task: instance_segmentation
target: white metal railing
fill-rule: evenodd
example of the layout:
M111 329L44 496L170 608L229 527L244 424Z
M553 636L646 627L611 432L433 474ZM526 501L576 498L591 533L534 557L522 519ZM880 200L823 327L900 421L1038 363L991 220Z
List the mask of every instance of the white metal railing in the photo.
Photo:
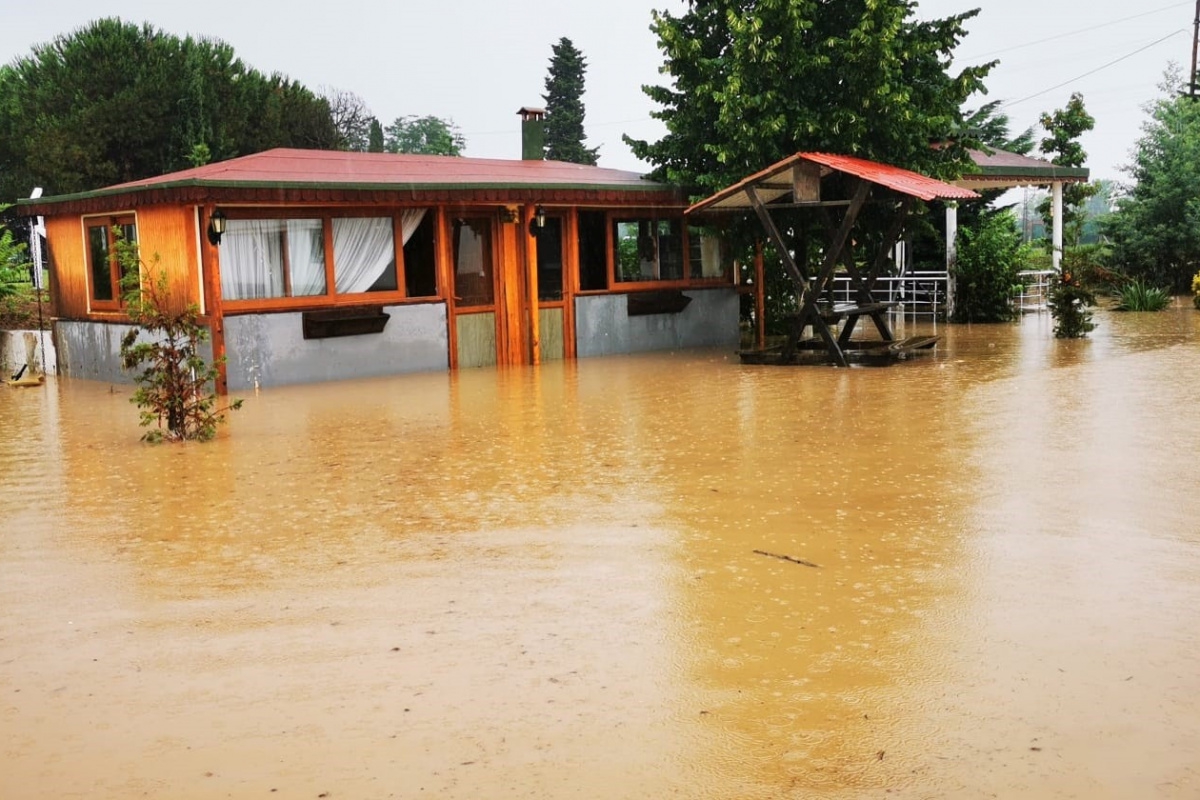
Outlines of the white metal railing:
M944 271L910 271L898 276L884 276L877 279L871 293L871 301L898 303L898 308L910 314L935 314L945 310L947 293L948 273ZM827 295L835 304L856 303L858 299L854 282L847 275L839 275L834 277L831 289Z
M1029 270L1018 272L1019 288L1014 287L1014 292L1011 299L1013 309L1021 313L1030 312L1038 312L1047 310L1050 289L1052 280L1056 273L1052 270Z

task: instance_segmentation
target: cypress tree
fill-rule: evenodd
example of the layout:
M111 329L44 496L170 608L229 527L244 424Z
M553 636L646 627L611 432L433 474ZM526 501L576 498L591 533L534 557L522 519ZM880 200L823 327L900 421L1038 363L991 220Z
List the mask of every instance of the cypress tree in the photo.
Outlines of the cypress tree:
M546 155L547 159L590 165L596 165L598 148L586 148L583 143L585 137L583 125L585 111L582 99L586 62L583 55L568 38L563 37L552 48L553 55L545 83L546 94L542 96L546 104Z

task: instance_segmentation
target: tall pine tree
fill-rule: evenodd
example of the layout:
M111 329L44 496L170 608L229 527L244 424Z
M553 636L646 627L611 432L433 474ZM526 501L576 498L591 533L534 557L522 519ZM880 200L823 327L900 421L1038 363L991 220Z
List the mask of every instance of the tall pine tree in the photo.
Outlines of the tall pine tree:
M585 137L583 124L585 111L582 100L586 62L583 55L568 38L563 37L552 48L553 55L545 82L546 124L545 152L548 159L589 165L596 165L598 148L586 148L583 143Z

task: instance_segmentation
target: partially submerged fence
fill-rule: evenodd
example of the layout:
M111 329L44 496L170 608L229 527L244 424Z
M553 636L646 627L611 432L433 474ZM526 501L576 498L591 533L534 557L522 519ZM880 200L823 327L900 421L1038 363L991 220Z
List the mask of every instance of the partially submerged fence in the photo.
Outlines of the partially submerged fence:
M935 315L946 311L948 276L947 271L909 271L897 276L880 276L872 288L871 302L897 303L896 310L910 314ZM847 276L838 275L834 279L830 298L834 304L856 303L858 299L854 292L854 285Z

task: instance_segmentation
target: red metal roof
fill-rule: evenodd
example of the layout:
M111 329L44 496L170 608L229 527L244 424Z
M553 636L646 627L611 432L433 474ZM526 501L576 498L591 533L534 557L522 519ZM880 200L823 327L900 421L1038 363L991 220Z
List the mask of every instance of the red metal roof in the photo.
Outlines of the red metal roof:
M822 177L833 171L844 172L904 194L910 195L926 201L937 199L974 199L980 197L975 192L900 168L851 156L821 153L800 152L786 158L691 206L686 213L716 209L744 209L752 207L745 190L752 186L763 202L769 203L791 193L792 185L790 180L775 180L801 162L811 162L822 166Z
M109 187L104 192L182 184L309 186L381 189L390 188L451 188L510 187L585 188L600 187L660 191L668 187L646 180L639 173L554 161L488 159L438 156L286 149L281 148L155 177Z

